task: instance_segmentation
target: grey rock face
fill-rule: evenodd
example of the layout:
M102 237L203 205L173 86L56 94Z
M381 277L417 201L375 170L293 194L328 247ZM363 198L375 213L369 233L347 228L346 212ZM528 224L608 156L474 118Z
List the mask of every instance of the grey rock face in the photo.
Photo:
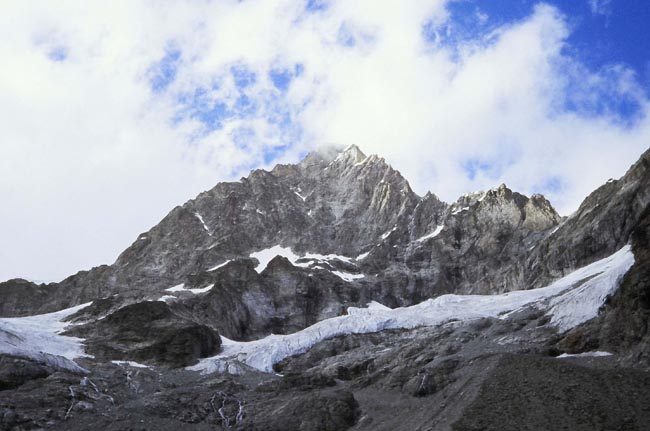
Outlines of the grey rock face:
M0 356L0 391L19 387L29 381L44 378L51 374L53 370L45 365L23 358L8 356Z

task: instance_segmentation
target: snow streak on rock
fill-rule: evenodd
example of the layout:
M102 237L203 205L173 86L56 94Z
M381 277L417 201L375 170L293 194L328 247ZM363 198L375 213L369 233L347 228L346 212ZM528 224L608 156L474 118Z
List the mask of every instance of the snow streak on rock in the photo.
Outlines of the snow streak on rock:
M122 366L129 366L135 368L144 368L151 369L152 367L147 365L141 364L137 362L133 361L128 361L113 360L111 363Z
M613 354L609 352L601 351L590 351L592 352L587 352L576 354L571 354L565 353L558 356L556 357L559 359L575 357L605 357L612 356Z
M199 220L202 225L204 229L208 234L208 235L212 236L212 233L205 222L201 214L197 212L194 213L194 214L198 220Z
M202 288L185 288L184 283L164 290L172 293L185 292L189 292L195 294L205 293L209 291L215 285L213 284L209 285ZM175 296L165 295L158 300L166 301L166 299L171 299Z
M416 242L423 242L427 240L428 239L434 238L443 231L444 225L438 225L435 230L431 233L421 237L416 240Z
M232 260L228 260L224 262L208 269L207 271L209 272L214 271L228 264Z

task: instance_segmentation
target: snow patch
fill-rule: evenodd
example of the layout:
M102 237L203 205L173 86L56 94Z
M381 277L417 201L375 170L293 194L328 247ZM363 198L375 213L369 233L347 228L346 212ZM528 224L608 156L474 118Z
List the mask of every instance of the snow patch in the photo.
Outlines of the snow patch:
M128 361L113 360L111 363L122 366L128 366L136 368L143 368L152 369L152 367L147 365L141 364L137 362L132 361Z
M364 260L367 256L368 258L369 252L364 252L366 253L363 253L358 256L357 256L355 260L359 261L360 260Z
M443 295L410 307L391 309L374 302L369 304L368 308L348 307L348 314L324 320L295 333L286 335L272 335L259 340L247 342L224 341L223 350L219 355L204 359L188 369L209 373L225 369L224 364L242 364L267 372L272 372L273 365L287 357L303 353L322 340L352 333L367 333L390 329L403 328L408 329L420 326L436 326L452 320L465 321L482 318L506 318L508 314L527 306L533 306L545 310L552 316L551 323L557 326L559 331L564 331L596 316L606 296L617 288L621 278L634 263L634 256L629 245L612 255L569 274L546 287L522 291L514 291L498 295ZM577 307L577 312L568 306Z
M325 255L314 253L308 253L303 256L303 258L325 261L332 260L340 260L347 263L352 263L352 258L345 256L333 254ZM295 265L301 266L301 264L297 264Z
M332 273L345 281L350 282L355 281L353 280L363 278L366 276L363 274L357 274L349 273L335 270L330 272L332 272Z
M299 260L309 260L322 261L339 260L348 263L352 263L353 259L349 257L335 254L324 255L315 253L307 253L303 256L298 256L289 248L282 247L279 245L249 254L251 258L255 258L260 262L255 269L260 274L267 266L270 261L277 256L281 256L286 258L295 266L306 268L312 265L308 262L296 262Z
M187 289L187 291L192 293L194 294L198 294L205 293L211 290L214 286L214 284L212 284L205 287L201 288L199 288Z
M613 354L609 352L601 351L593 351L591 352L587 352L576 354L569 354L565 353L558 356L556 357L559 359L563 358L576 357L603 357L612 356Z
M385 233L381 236L382 240L384 240L388 238L391 234L393 232L397 229L397 226L394 226L391 230Z
M292 252L291 248L286 248L279 245L275 246L249 254L251 255L249 256L256 259L260 262L255 269L260 274L267 266L270 261L277 256L282 256L293 262L300 258Z
M416 240L416 242L422 242L435 237L443 231L444 225L438 225L435 230L431 233L421 237Z
M184 285L183 283L166 289L164 290L170 292L175 292L184 291L185 289Z
M455 215L461 213L461 212L469 210L469 207L465 206L467 207L464 207L457 209L453 211L452 211L451 215Z
M207 292L213 288L214 284L201 288L190 288L192 289L185 288L184 283L164 290L170 292L189 292L195 294L199 294ZM165 302L172 299L176 299L176 296L166 295L157 300Z

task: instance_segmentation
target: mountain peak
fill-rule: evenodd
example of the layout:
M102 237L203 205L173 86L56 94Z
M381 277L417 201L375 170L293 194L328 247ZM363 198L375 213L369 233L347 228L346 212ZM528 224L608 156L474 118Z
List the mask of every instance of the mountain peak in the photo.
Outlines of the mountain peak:
M366 159L367 157L360 149L359 147L353 144L347 147L342 151L338 155L334 161L341 161L350 162L354 164L359 163Z

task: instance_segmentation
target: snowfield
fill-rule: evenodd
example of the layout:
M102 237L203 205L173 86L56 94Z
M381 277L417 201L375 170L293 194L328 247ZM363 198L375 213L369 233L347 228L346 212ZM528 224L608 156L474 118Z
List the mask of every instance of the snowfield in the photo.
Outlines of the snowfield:
M89 356L83 352L82 339L60 335L70 324L61 320L92 304L91 302L51 313L26 317L12 318L0 318L0 353L29 358L56 367L78 372L87 371L75 363L72 359Z
M634 256L629 245L606 258L575 271L543 288L521 291L514 291L498 295L443 295L410 307L390 309L373 301L368 308L349 307L347 315L324 320L296 333L285 335L273 335L251 342L237 342L223 338L223 350L219 355L201 360L198 364L188 368L205 373L235 369L239 363L266 372L272 372L274 364L287 357L303 353L320 341L342 335L354 333L369 333L389 329L439 325L452 320L466 321L485 317L504 318L510 313L527 306L534 306L545 311L551 318L550 324L556 326L561 333L596 316L606 297L616 290L622 277L634 263Z

